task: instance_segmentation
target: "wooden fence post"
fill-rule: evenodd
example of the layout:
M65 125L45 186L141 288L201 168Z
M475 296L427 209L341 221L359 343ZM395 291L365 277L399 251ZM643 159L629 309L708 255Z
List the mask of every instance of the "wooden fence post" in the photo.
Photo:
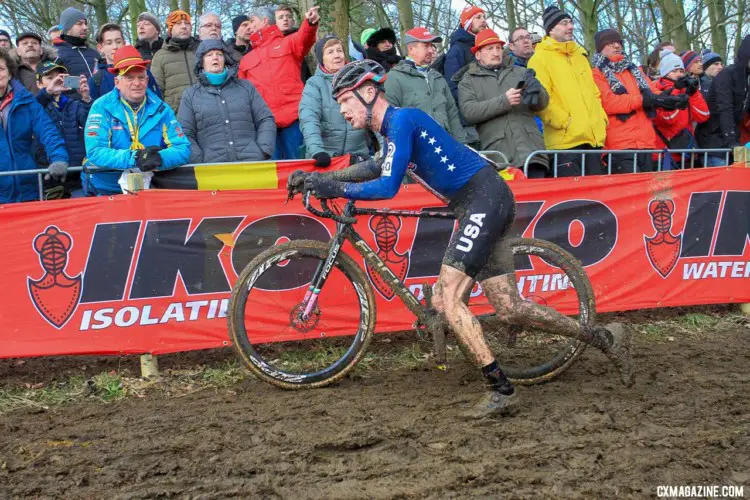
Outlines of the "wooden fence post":
M750 149L744 146L738 146L740 147L735 147L733 152L734 156L734 165L739 166L750 167ZM741 303L740 308L741 312L746 315L750 315L750 303Z

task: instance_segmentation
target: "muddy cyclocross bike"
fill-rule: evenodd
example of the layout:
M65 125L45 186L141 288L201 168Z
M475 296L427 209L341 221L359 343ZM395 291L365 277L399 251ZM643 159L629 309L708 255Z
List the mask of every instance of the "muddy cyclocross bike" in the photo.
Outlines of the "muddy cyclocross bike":
M413 211L360 208L348 200L343 210L320 199L321 210L310 203L311 193L306 191L302 196L306 209L315 216L335 220L337 230L330 241L296 240L274 246L258 255L242 271L233 289L229 307L228 326L234 346L247 368L263 381L285 389L300 389L326 386L344 377L364 357L377 325L375 291L362 267L342 249L346 241L361 256L371 277L379 282L378 290L390 290L390 299L397 297L416 318L414 326L420 337L432 343L438 362L445 361L445 337L451 328L431 306L431 287L424 282L422 302L353 228L358 216L455 219L452 213L438 210ZM525 282L523 297L572 315L583 325L594 325L596 318L594 294L586 273L574 256L552 243L538 239L516 238L511 241L517 268L526 268L516 278ZM560 335L504 323L490 313L478 315L484 334L504 372L517 384L530 385L552 380L566 370L585 349L586 344ZM393 330L394 318L385 318L381 328ZM549 270L544 274L529 275L529 268Z

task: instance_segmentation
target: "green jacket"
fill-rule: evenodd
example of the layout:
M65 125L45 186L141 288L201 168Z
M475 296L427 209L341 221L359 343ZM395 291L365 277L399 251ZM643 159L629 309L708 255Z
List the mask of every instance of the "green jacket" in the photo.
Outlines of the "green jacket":
M178 46L171 37L154 56L150 69L156 80L163 94L163 100L177 113L183 91L197 83L197 78L194 73L196 59L195 52L199 42L191 37L186 50Z
M476 126L480 138L482 150L500 151L505 154L512 165L521 168L531 152L545 149L544 140L534 118L534 112L542 110L549 104L549 94L542 88L539 105L533 109L522 103L515 106L510 105L505 94L509 89L516 88L518 82L524 78L527 69L512 64L508 58L504 58L503 65L497 72L480 66L477 62L473 62L453 78L458 79L459 101L461 112L468 124ZM546 158L538 157L540 163L548 166Z
M466 142L466 134L460 120L458 109L447 82L443 76L432 68L426 74L418 71L412 61L403 60L388 71L388 77L385 83L386 98L392 104L399 107L417 108L428 114L455 138L462 142Z

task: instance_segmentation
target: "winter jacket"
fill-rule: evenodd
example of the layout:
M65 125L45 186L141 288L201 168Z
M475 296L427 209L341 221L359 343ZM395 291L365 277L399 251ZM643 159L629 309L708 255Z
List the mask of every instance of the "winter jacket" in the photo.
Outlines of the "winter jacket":
M139 52L144 60L152 60L156 53L163 47L164 43L164 39L158 38L152 42L144 40L140 40L136 42L135 47Z
M591 68L585 50L573 41L562 43L547 36L537 45L535 54L529 60L528 67L535 70L536 76L550 95L550 104L539 113L544 125L545 148L563 150L585 145L600 147L604 145L608 118L601 104L600 93L594 81Z
M692 122L702 123L709 119L709 112L708 107L701 93L697 90L689 99L688 108L683 110L665 110L660 108L656 108L656 116L653 121L656 132L655 149L663 149L668 147L672 149L692 149L696 147L692 129ZM672 95L680 95L685 93L685 89L674 89L674 82L662 77L656 84L660 92L672 89ZM672 141L679 135L683 138L678 141ZM670 141L670 145L665 144L664 139Z
M178 109L183 90L195 84L196 80L193 70L196 59L195 54L199 41L193 38L179 44L175 39L170 38L154 56L150 68L158 86L161 90L165 102L171 107L175 113Z
M475 57L471 51L475 41L475 35L467 31L463 27L459 27L450 37L450 46L445 58L444 69L444 76L449 85L452 94L456 103L459 103L458 86L458 82L453 79L454 75L468 64L474 61Z
M510 58L505 58L504 65L499 70L495 71L480 66L478 62L473 62L457 75L461 75L458 86L461 111L469 124L475 125L480 137L482 150L502 151L507 157L510 163L519 167L523 166L527 158L533 151L545 149L543 138L534 119L534 113L543 109L549 104L549 94L542 88L539 105L532 108L522 103L515 106L510 105L505 94L508 90L516 88L518 82L524 78L527 69L511 64ZM537 157L534 162L546 165L546 157Z
M219 87L212 85L202 73L198 78L198 83L184 91L178 114L178 118L191 145L190 163L210 163L244 161L260 161L272 157L275 148L276 127L272 113L251 83L237 78L236 67L230 67L226 81Z
M388 72L403 59L398 53L395 46L385 51L380 51L375 47L368 47L365 52L366 58L374 61L378 63Z
M240 64L242 58L246 54L251 50L251 46L237 45L236 43L236 39L231 37L226 43L227 48L232 55L232 58L237 66Z
M355 130L343 117L339 111L339 106L332 96L332 84L333 74L325 72L319 67L314 76L309 79L304 88L299 107L300 128L303 135L307 158L311 158L319 152L326 152L332 157L348 154L369 155L365 130Z
M88 83L92 99L95 100L114 89L115 87L115 75L106 70L113 66L108 64L102 58L97 65L97 73L93 76L89 78ZM148 81L148 88L158 96L161 100L162 93L151 71L147 69Z
M313 74L310 70L310 67L307 60L307 56L301 61L300 76L303 86L309 79ZM287 37L298 32L300 27L294 27L284 33L284 36Z
M713 82L714 78L704 73L699 79L700 83L700 90L705 100L707 101L709 92Z
M302 23L298 32L285 38L277 26L271 25L253 34L253 49L242 58L239 69L239 77L250 81L256 88L273 113L278 128L286 128L298 119L298 108L304 86L300 78L300 64L315 42L318 25L312 26L305 19Z
M64 140L42 106L38 103L32 94L27 91L18 80L10 80L10 88L14 94L7 113L6 125L2 126L2 119L0 119L0 159L0 171L36 170L34 141L34 137L38 137L50 161L69 161ZM38 188L38 177L34 175L0 177L0 203L12 203L39 199Z
M10 51L10 56L15 59L15 60L18 65L18 69L16 75L16 79L22 82L27 91L31 93L35 96L38 94L39 90L36 83L36 70L22 62L21 58L18 56L16 47ZM54 61L58 56L57 51L54 47L43 45L42 48L42 55L40 59L40 63L46 61Z
M465 133L460 120L458 108L445 79L442 75L433 69L423 72L419 71L412 61L404 60L392 68L385 83L386 98L392 104L399 107L417 108L422 110L434 119L455 138L462 142L466 141Z
M62 95L59 101L55 101L53 97L48 94L45 89L41 89L36 99L43 107L63 138L71 166L82 166L85 155L84 128L92 102L87 103L81 100L70 98Z
M88 160L92 165L109 169L124 170L136 167L135 160L135 150L131 149L132 142L127 118L133 119L129 112L126 118L126 109L121 99L119 90L115 90L100 97L92 106L87 120L85 141ZM185 135L171 108L147 89L145 107L139 114L139 141L144 147L159 146L163 148L159 153L162 158L162 166L157 170L168 170L187 163L190 155L190 142ZM84 182L87 192L98 194L119 194L121 190L118 184L120 172L103 172L84 175Z
M629 69L615 74L618 81L623 85L628 93L622 94L615 94L609 84L606 77L599 68L593 68L594 81L600 92L602 106L608 117L606 132L605 149L621 150L626 149L653 149L656 138L652 121L643 108L643 101L642 94L635 77ZM644 75L646 81L650 82L651 92L660 93L656 82L652 82Z
M708 94L707 102L711 115L708 121L696 128L696 138L701 148L731 148L740 144L740 125L750 111L750 71L747 66L750 59L750 34L742 40L738 49L735 63L727 66L715 77Z
M57 50L60 61L67 69L69 74L75 76L84 75L88 78L94 74L100 55L96 50L87 46L85 39L74 37L67 35L61 35L59 43L55 46Z

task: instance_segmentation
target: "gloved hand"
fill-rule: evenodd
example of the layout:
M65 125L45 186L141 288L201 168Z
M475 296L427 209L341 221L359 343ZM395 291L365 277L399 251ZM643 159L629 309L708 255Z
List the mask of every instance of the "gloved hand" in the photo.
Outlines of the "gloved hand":
M522 91L522 103L528 106L539 106L539 96L543 89L541 82L536 77L536 72L532 69L527 69L524 79L526 83Z
M671 95L673 89L670 89L660 94L652 94L652 98L653 106L659 108L669 110L686 109L688 104L689 99L686 94L682 94L675 96Z
M313 155L312 157L315 161L315 167L326 167L330 166L331 162L331 157L326 151L322 151Z
M304 182L304 187L305 191L312 191L315 196L321 199L326 199L330 198L343 197L345 193L344 183L332 179L328 176L321 174L317 172L313 172L307 176Z
M287 187L288 199L291 200L296 194L301 192L306 178L310 174L301 170L296 170L289 175L287 182Z
M357 154L351 154L350 157L350 161L349 166L354 165L368 160L369 157L367 155Z
M648 89L641 89L642 99L642 108L647 111L653 109L655 106L655 100L656 96Z
M698 78L693 77L689 77L686 82L686 93L690 96L694 95L699 89L700 85Z
M677 89L685 89L687 86L687 80L689 77L688 75L684 75L678 79L674 82L674 88Z
M135 162L136 167L143 172L151 171L162 166L162 159L159 152L162 148L155 146L151 146L141 150L136 151Z
M50 164L48 168L48 172L45 176L45 180L49 180L52 179L56 181L64 182L66 177L68 167L68 163L64 161L55 161Z

